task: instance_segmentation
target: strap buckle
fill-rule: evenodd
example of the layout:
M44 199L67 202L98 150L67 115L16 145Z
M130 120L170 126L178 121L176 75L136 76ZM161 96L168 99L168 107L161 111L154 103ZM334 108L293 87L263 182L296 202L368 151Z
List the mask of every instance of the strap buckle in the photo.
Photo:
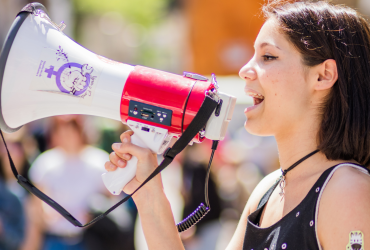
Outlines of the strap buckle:
M172 148L170 147L168 147L165 152L164 151L163 157L168 158L170 158L172 161L175 157L176 156L170 153L172 152L170 152Z

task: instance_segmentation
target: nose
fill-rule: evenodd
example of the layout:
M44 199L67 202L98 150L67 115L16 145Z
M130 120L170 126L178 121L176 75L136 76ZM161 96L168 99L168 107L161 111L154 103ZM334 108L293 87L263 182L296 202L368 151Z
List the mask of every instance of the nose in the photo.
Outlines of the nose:
M257 74L255 70L252 66L252 60L250 61L240 69L239 74L240 78L244 79L242 80L247 80L252 81L256 79L257 78Z

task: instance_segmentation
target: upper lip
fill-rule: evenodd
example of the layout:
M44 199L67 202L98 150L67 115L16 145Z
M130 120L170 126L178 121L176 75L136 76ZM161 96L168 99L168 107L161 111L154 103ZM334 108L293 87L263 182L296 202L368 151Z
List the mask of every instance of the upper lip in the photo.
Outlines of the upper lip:
M254 90L249 88L246 88L244 89L246 94L249 96L257 98L264 99L264 96L260 93Z

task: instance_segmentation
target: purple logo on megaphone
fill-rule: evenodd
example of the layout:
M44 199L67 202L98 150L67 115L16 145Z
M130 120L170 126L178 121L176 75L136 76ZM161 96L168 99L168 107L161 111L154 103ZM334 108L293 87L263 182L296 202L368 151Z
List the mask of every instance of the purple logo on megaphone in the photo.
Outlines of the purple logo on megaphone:
M47 74L47 78L51 78L54 74L56 78L56 83L61 92L68 93L73 95L78 96L82 95L88 88L90 84L91 77L91 73L94 71L94 67L89 67L87 63L82 65L77 63L67 63L63 65L57 70L54 70L54 66L51 65L48 69L44 69Z

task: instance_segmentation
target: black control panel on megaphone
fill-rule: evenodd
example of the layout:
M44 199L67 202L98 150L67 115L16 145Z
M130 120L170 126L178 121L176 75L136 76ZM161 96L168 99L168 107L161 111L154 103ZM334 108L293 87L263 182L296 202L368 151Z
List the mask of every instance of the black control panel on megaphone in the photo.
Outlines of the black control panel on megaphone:
M168 109L166 109L144 103L139 102L131 100L129 104L129 107L128 116L133 118L140 119L154 123L167 126L171 126L172 114L172 110Z

